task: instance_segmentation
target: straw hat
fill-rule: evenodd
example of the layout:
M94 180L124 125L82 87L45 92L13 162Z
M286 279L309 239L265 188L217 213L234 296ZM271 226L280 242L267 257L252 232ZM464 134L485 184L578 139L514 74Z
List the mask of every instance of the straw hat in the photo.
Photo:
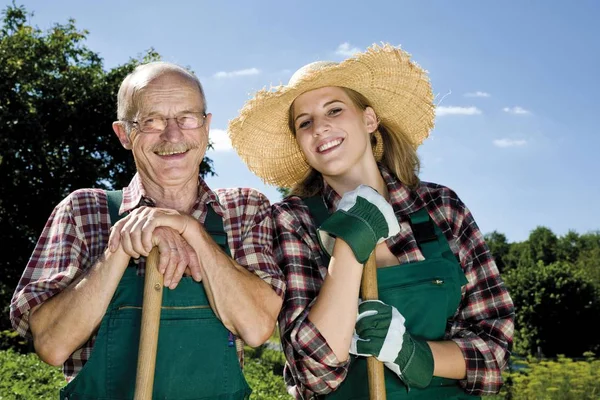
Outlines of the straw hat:
M265 183L281 187L291 187L301 181L311 170L288 125L288 112L294 100L300 95L308 91L329 86L345 87L360 93L370 102L380 120L396 134L404 134L416 148L427 138L434 123L435 116L431 86L426 71L410 60L410 55L399 48L386 44L380 46L374 45L365 52L356 55L340 63L328 62L317 62L306 65L295 72L288 84L257 92L254 97L247 101L237 117L229 122L228 131L233 147L252 172L262 179Z

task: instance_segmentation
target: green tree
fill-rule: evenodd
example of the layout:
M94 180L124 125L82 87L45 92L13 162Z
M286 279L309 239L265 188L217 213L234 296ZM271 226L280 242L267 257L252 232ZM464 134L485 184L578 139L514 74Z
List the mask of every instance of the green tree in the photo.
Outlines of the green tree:
M502 259L505 265L506 270L518 268L524 266L530 266L535 264L531 258L529 242L526 241L522 242L510 243L508 254Z
M506 268L505 258L509 254L510 246L505 235L496 231L494 231L485 235L485 240L495 260L496 264L502 273Z
M591 278L598 288L600 288L600 232L592 232L581 235L579 238L579 250L575 264Z
M529 245L531 258L536 262L541 260L545 265L555 262L557 259L557 246L558 240L556 236L548 227L539 226L530 233L528 241Z
M121 79L141 62L159 59L158 54L151 50L144 55L108 71L104 71L101 57L85 46L87 31L78 30L73 19L64 24L57 24L47 31L31 26L27 20L31 16L24 7L13 4L3 10L0 31L0 164L0 239L3 249L10 249L0 260L3 277L0 286L0 330L8 328L8 302L36 241L53 207L72 190L85 187L116 188L125 186L134 174L135 168L130 152L123 149L112 131L111 124L116 118L116 95ZM203 174L214 174L211 159L205 159L200 167Z
M546 266L541 260L535 265L523 266L508 270L504 277L508 289L514 302L516 311L515 330L515 351L519 354L535 354L539 345L545 356L554 356L562 354L568 357L581 357L585 351L597 352L600 348L600 337L590 325L600 314L600 299L597 288L588 276L579 269L566 262L557 262Z
M559 238L557 244L556 256L559 261L565 261L573 263L577 260L579 253L581 249L581 243L579 235L577 232L570 230L567 234Z
M279 187L278 186L277 190L280 194L283 197L281 198L288 196L290 194L290 190L289 188Z

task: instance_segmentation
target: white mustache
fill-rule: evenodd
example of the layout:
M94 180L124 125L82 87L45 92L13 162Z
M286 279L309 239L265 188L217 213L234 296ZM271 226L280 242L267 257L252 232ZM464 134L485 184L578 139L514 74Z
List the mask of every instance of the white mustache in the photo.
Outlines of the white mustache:
M153 152L158 153L182 153L192 149L196 149L200 146L196 143L181 143L173 144L169 143L166 143L155 146L152 150Z

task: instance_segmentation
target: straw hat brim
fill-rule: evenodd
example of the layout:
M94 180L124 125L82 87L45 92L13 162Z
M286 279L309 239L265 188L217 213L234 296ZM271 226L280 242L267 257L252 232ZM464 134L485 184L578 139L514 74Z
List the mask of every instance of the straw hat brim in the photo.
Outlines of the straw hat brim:
M404 134L416 148L427 138L434 124L435 113L431 87L426 71L410 60L410 55L401 49L386 44L382 46L374 45L365 51L338 64L332 64L318 70L310 71L288 85L258 91L253 98L247 101L237 117L229 122L228 131L233 147L252 172L262 179L265 183L281 187L291 187L303 179L310 169L288 125L288 112L294 100L301 94L319 88L333 86L349 88L361 94L369 101L379 118L394 134Z

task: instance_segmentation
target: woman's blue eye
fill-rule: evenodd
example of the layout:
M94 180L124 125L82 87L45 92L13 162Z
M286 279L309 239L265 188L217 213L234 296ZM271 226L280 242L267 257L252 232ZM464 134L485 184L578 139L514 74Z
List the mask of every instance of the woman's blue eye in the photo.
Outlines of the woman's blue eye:
M299 129L303 129L309 126L310 122L310 121L306 120L308 121L304 121L299 124Z

